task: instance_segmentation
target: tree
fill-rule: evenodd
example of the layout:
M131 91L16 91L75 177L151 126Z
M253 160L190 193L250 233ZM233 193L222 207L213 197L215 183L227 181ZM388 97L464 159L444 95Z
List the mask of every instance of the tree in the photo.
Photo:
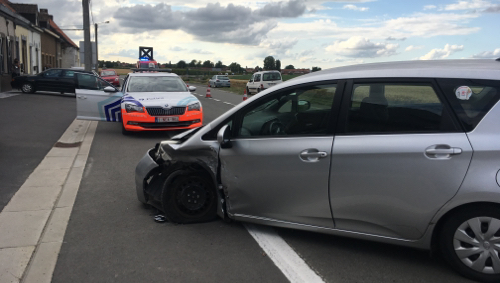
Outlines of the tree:
M215 65L215 68L223 68L224 67L223 63L219 60Z
M209 60L205 60L207 61L204 61L202 66L205 68L212 68L214 67L214 63Z
M322 69L319 67L312 67L312 72L320 71Z
M230 64L229 67L231 71L231 72L236 73L241 72L241 65L235 62L234 62Z
M196 67L201 68L202 66L202 61L200 60L198 60L196 64Z
M184 60L180 60L176 65L177 68L187 68L187 64Z
M267 56L264 60L264 70L275 70L276 66L275 65L275 60L273 56Z
M254 72L262 71L262 68L258 66L257 65L254 69Z
M189 67L196 67L197 62L198 61L194 59L189 63Z
M295 69L293 65L288 65L284 68L287 69Z
M281 71L281 61L280 60L276 60L275 64L276 70Z

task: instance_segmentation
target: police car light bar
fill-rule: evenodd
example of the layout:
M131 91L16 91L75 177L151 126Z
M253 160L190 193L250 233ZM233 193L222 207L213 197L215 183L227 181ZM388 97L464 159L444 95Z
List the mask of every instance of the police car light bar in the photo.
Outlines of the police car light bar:
M136 72L170 72L173 70L171 69L161 69L145 68L132 68L134 69L130 69L135 73Z

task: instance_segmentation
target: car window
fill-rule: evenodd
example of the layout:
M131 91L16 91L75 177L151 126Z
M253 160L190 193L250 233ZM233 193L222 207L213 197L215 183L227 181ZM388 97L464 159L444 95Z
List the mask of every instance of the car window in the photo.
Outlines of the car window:
M43 73L43 76L46 77L57 77L61 76L62 70L58 69L51 69L53 70L48 70Z
M500 83L497 81L464 79L439 79L438 82L441 88L453 107L466 131L472 131L486 114L500 99Z
M127 91L132 92L187 92L188 90L185 83L178 77L156 76L134 76L129 78L128 87Z
M77 89L99 90L103 90L106 87L111 85L105 81L100 78L90 74L78 73L77 74Z
M263 81L268 81L281 80L281 76L280 73L276 72L271 72L269 73L264 73L263 76Z
M218 79L221 80L228 80L230 79L226 76L218 76Z
M327 134L332 114L332 106L334 97L336 90L336 84L327 84L296 88L291 90L283 91L262 100L242 112L242 122L238 137L242 138L270 136L322 135Z
M64 73L64 77L69 78L73 78L75 74L75 73L74 71L66 70Z
M449 115L444 112L444 106L431 85L419 84L390 84L377 83L373 84L354 84L351 96L351 101L348 116L346 128L347 133L397 133L420 132L432 132L456 130L451 124Z
M254 77L254 81L256 82L260 82L261 74L256 74Z
M125 92L126 85L128 80L129 76L127 75L123 82L121 90L123 92Z

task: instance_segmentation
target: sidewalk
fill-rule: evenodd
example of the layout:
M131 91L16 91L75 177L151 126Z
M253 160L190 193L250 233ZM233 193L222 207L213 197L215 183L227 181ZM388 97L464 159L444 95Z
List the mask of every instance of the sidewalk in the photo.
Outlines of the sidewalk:
M64 236L83 173L96 128L97 122L74 120L73 122L54 146L17 192L0 214L0 282L50 282Z

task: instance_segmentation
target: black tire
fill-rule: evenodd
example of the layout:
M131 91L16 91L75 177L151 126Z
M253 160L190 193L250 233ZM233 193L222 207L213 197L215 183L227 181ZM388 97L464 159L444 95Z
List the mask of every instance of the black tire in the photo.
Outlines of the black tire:
M126 130L123 124L123 122L121 123L122 129L122 134L125 135L130 135L131 133L131 132Z
M172 183L163 185L162 194L162 205L165 215L170 222L183 224L205 222L216 219L217 198L213 182L197 172L184 172L175 178Z
M495 248L495 244L489 241L491 237L500 237L500 207L485 204L480 206L471 207L457 212L449 217L443 225L440 236L439 243L442 254L446 261L459 273L468 278L482 282L500 282L500 270L493 270L493 259L491 255L493 253L499 254L499 248ZM476 270L469 266L475 263L481 266L481 271ZM456 248L461 253L468 253L463 255L461 259L457 253ZM485 262L480 261L480 255L486 258ZM473 223L478 223L478 225L473 225ZM477 234L472 229L476 229ZM487 230L491 227L491 231Z
M261 89L259 88L257 88L257 93L260 93Z
M24 93L34 93L35 91L34 86L30 83L26 82L21 85L21 91Z

